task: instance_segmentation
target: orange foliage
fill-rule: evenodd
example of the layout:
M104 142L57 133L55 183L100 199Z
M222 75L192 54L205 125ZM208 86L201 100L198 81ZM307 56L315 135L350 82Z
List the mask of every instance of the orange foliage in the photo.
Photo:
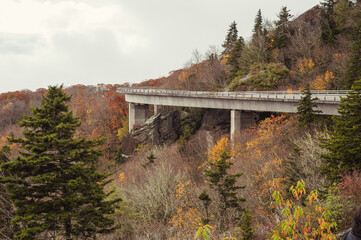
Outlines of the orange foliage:
M142 83L135 84L132 86L137 87L159 87L166 82L167 78L166 77L162 77L162 78L155 79L151 79L146 81L140 82Z
M276 139L279 139L287 133L283 133L279 131L282 127L287 121L286 116L284 115L276 116L276 117L272 115L271 117L266 119L259 124L258 127L253 129L253 133L255 137L253 137L251 141L247 142L247 150L251 150L252 149L258 151L280 147L274 144L274 143Z
M261 204L257 207L256 214L260 215L264 215L271 216L274 212L274 206L272 206L272 195L274 191L277 191L283 193L285 192L285 187L283 183L286 178L280 176L282 161L279 157L274 157L274 159L269 161L265 163L263 167L256 171L255 182L256 190L253 197L260 199Z

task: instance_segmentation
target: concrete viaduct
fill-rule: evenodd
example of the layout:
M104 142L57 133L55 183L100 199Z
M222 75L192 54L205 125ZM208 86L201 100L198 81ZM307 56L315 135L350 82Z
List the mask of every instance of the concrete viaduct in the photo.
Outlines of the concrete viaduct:
M157 114L159 106L172 106L221 109L227 109L231 110L231 139L233 139L235 133L239 132L241 128L246 128L255 125L254 112L268 112L297 113L297 105L303 94L299 91L259 91L237 92L217 92L189 91L154 89L124 88L118 88L118 93L125 93L125 99L129 104L129 131L131 131L136 124L143 125L149 117L149 105L154 105L154 114ZM340 90L317 90L312 92L312 96L319 98L315 102L317 105L317 109L321 110L323 115L338 115L337 109L340 103L340 97L346 97L348 91Z

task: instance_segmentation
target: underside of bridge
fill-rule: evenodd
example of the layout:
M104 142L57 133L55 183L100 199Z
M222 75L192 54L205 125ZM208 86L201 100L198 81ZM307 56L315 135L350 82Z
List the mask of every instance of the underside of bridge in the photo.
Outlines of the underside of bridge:
M249 128L256 125L256 122L258 114L256 112L250 111L235 110L231 110L230 113L231 114L230 119L230 132L231 140L233 140L236 134L240 132L241 129ZM129 132L137 126L142 125L149 119L149 105L145 104L141 104L129 103ZM159 113L161 106L157 105L154 105L154 114Z

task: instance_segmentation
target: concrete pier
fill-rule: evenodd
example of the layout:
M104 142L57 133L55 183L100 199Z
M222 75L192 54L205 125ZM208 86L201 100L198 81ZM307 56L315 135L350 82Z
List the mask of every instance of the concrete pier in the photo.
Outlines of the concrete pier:
M155 115L159 114L162 110L162 106L160 105L154 105L154 115Z
M231 140L233 143L235 135L235 134L239 133L241 128L241 111L237 110L231 110L230 125L230 134Z
M129 103L129 132L137 125L142 125L148 120L149 116L149 105L143 104L141 104Z
M255 113L250 111L231 110L231 115L230 120L231 124L230 128L230 133L231 141L233 142L235 138L235 135L239 133L241 129L246 129L255 126L256 124L255 117L254 119Z

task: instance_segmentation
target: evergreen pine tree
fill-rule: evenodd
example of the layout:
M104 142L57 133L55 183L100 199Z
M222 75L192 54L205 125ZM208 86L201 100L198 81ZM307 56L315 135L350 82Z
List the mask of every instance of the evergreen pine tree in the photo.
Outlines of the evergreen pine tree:
M235 174L230 174L226 171L234 164L229 160L231 156L227 152L223 152L217 160L208 162L209 168L205 169L204 173L208 181L211 188L215 189L219 196L220 204L218 207L220 212L220 229L223 230L227 215L227 209L234 208L240 211L240 202L246 201L245 199L237 196L237 190L240 189L245 188L245 186L236 186L237 178L243 175L241 173Z
M305 89L302 92L303 95L301 99L297 105L297 113L299 117L298 122L299 120L299 126L301 127L305 126L309 126L310 124L315 122L317 120L317 116L316 114L323 112L319 110L314 110L314 108L317 108L317 104L313 102L319 98L312 98L312 93L311 93L309 85L307 85Z
M242 217L242 224L240 228L241 230L242 236L241 240L249 240L253 239L254 233L254 231L251 225L252 225L252 217L250 213L248 208L247 208L244 213Z
M33 116L23 116L23 120L18 125L24 128L24 138L10 138L11 143L20 143L23 150L18 157L12 161L1 164L1 168L10 176L3 179L7 184L7 188L10 193L10 197L15 206L15 218L11 221L17 228L14 239L25 239L50 238L49 234L55 232L57 236L68 240L76 238L81 239L95 238L96 234L111 231L113 227L113 221L107 216L114 212L114 204L121 199L106 200L110 193L104 193L103 188L111 180L106 180L109 175L98 173L95 166L102 151L95 148L103 142L103 139L88 140L75 138L74 134L76 129L81 123L69 112L66 103L71 99L62 91L62 87L49 87L47 95L42 98L42 107L32 108Z
M253 34L255 35L260 34L263 32L263 20L262 16L261 9L258 10L254 23L255 22L253 30Z
M252 63L258 62L261 65L269 61L270 40L267 35L268 33L267 29L264 27L262 15L261 10L259 10L256 16L253 31L252 39L250 43L249 48L251 52L250 53L252 56Z
M154 163L154 161L156 158L152 151L151 151L149 155L146 156L146 157L148 161L149 162L147 162L144 164L141 165L145 168L150 165Z
M334 44L335 38L335 37L339 32L336 25L335 18L335 14L334 9L336 5L337 1L335 0L325 0L320 4L323 6L324 10L321 14L321 39L327 44Z
M224 49L222 53L222 55L226 56L230 52L234 45L237 41L238 37L238 34L237 25L235 21L231 23L228 30L225 41L223 42L222 46Z
M356 170L361 171L361 80L357 80L346 98L342 98L340 106L338 110L340 116L332 116L333 124L329 132L330 138L328 139L321 139L321 146L329 151L327 154L323 154L322 157L325 161L322 171L331 181L337 181L341 178L341 174L350 173Z
M352 31L352 38L353 42L352 49L352 54L350 60L350 66L348 69L346 79L346 89L350 89L353 83L357 80L361 78L361 70L360 72L361 66L361 7L357 6L355 18L354 17L355 25Z
M210 220L209 217L209 206L211 202L211 200L209 196L206 192L207 191L203 191L198 197L202 202L204 206L206 214L204 215L206 215L204 219L202 219L202 223L204 224L208 224Z
M349 2L349 0L339 0L336 5L334 9L335 15L334 20L336 25L337 31L341 33L342 32L347 28L347 22L351 15L351 8Z
M241 57L244 46L245 45L244 40L242 36L239 37L239 38L232 49L231 49L229 57L227 60L227 64L231 66L229 77L231 79L235 78L237 75L237 73L240 69L239 60Z
M116 163L121 164L123 164L125 161L123 151L121 145L119 145L116 153L113 159Z
M289 12L291 11L286 8L288 7L283 7L278 15L279 18L275 23L276 28L274 33L272 45L273 48L280 48L284 47L290 35L289 28L289 21L292 16Z

